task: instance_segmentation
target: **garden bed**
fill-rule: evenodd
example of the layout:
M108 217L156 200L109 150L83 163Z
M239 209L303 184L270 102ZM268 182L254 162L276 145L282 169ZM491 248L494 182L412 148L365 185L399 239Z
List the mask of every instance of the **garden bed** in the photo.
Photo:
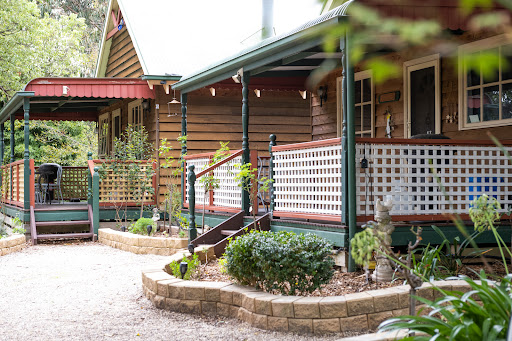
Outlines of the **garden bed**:
M117 231L109 228L103 228L98 230L98 241L106 245L126 251L138 254L153 254L167 256L173 255L178 250L186 248L188 244L188 238L168 237L155 237L139 235L128 232Z

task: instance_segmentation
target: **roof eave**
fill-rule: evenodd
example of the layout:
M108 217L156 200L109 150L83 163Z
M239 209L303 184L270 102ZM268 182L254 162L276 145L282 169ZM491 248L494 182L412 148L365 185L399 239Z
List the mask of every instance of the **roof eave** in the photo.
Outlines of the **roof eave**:
M142 78L142 80L157 80L174 81L178 81L183 77L179 75L144 75L140 78Z
M109 5L107 9L105 25L104 25L101 43L100 49L97 60L95 73L95 77L104 77L104 73L100 74L102 68L102 64L106 64L106 60L104 60L108 58L108 54L105 53L106 51L105 45L107 44L106 38L107 34L107 29L109 20L111 20L110 14L112 9L113 0L109 0Z
M15 112L23 105L24 98L27 97L32 97L36 94L35 93L31 91L19 91L14 94L14 95L10 100L0 111L0 124L2 124Z
M181 81L174 84L171 88L185 92L190 92L217 82L228 78L235 74L242 67L248 71L283 58L283 54L289 55L300 52L320 44L323 42L323 38L317 34L319 31L338 24L347 17L344 15L339 15L309 28L263 46L257 49L235 57L227 61L221 63Z

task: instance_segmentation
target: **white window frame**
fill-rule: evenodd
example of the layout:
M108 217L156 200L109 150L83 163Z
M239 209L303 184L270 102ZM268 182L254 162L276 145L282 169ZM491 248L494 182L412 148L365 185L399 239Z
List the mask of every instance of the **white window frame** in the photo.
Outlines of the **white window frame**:
M356 82L368 78L370 79L371 93L371 100L367 102L362 102L358 104L355 104L356 107L364 105L371 104L371 126L370 131L355 131L356 136L361 136L369 132L372 138L374 137L375 127L374 128L375 120L375 110L374 87L373 74L372 70L364 70L366 71L361 71L354 74L354 81ZM336 80L337 88L337 135L339 138L342 134L343 106L343 102L342 77L338 77ZM361 116L361 127L363 127L364 118L362 113Z
M499 119L496 120L470 123L467 122L467 107L468 101L467 94L468 90L480 88L480 97L484 87L499 86L499 97L501 100L502 94L502 85L512 83L512 79L503 82L501 78L502 65L500 63L498 72L500 76L498 82L488 83L483 84L483 78L481 73L480 78L480 84L476 86L467 87L467 70L464 64L464 55L494 48L498 48L501 52L501 46L512 44L512 40L509 35L505 34L477 41L459 46L458 51L458 64L459 86L459 130L465 130L512 125L512 118L506 119L502 119L502 106L500 100L499 111ZM480 101L480 113L483 114L483 101Z
M407 61L403 63L404 101L404 137L408 139L411 135L411 120L410 75L411 72L431 67L434 67L435 79L435 134L441 134L441 88L440 65L440 53L427 56Z
M138 99L129 103L128 104L128 122L132 127L134 129L140 129L143 125L144 124L143 120L143 116L142 99ZM138 110L139 114L137 122L134 121L136 121L134 117L134 110Z
M113 111L112 110L111 125L112 129L111 130L111 141L112 151L114 150L115 146L114 140L115 136L115 118L118 117L119 117L119 130L120 134L122 132L121 127L122 127L121 116L121 109L117 109Z
M110 131L109 126L110 125L109 118L109 113L104 113L104 114L98 116L98 154L101 158L101 156L105 156L109 154L109 140L110 142L109 135ZM106 129L104 129L104 124L108 124L107 125ZM101 140L104 139L104 141Z

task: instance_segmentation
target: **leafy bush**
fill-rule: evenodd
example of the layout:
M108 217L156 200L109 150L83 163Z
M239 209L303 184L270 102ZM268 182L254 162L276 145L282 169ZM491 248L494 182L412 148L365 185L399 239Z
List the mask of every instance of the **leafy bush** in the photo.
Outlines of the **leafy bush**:
M184 276L183 280L190 280L191 276L197 271L200 264L197 253L195 253L192 257L192 259L188 259L184 254L182 261L178 262L179 261L174 261L169 264L169 268L171 269L172 273L173 276L177 278L181 278L180 265L180 263L184 261L187 262L188 266L187 271Z
M6 229L5 225L1 224L3 225L0 225L0 239L4 237L7 237L8 235L7 229Z
M415 332L426 333L429 337L417 336L417 339L426 340L505 340L507 336L507 331L512 309L511 283L512 277L509 275L502 279L500 283L492 282L487 279L484 270L480 275L481 284L467 277L463 278L471 288L469 292L464 294L456 291L441 291L445 295L433 302L420 297L416 298L433 310L426 316L403 316L387 320L380 325L379 330L396 330L406 328ZM481 302L474 301L476 296L480 298ZM410 337L403 340L411 340L415 337Z
M301 294L313 291L332 278L334 262L330 255L332 247L325 239L313 234L297 234L283 231L275 233L266 231L262 232L253 231L228 243L224 256L226 260L225 266L228 274L243 285L251 285L269 291L279 291L283 294L288 295Z
M18 234L24 234L26 233L26 229L22 227L14 227L12 231L13 233Z
M152 220L154 219L148 218L139 218L136 222L129 227L128 231L135 234L143 235L147 235L147 227L148 225L152 225L153 229L152 228L151 234L155 233L156 227L156 222Z

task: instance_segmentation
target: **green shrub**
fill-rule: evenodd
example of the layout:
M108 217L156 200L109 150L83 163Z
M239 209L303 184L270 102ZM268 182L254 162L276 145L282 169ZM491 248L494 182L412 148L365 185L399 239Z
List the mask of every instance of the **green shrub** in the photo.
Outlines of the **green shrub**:
M183 280L190 280L190 277L197 271L200 264L200 263L197 252L192 257L192 259L188 259L184 254L182 261L178 262L179 261L174 261L169 264L169 268L171 269L172 273L173 276L177 278L181 278L180 265L180 263L184 261L187 262L188 266L187 271L184 276Z
M7 237L8 235L7 229L6 229L5 225L1 224L3 225L0 225L0 239L4 237Z
M24 234L26 233L26 229L22 227L14 227L12 230L13 233L16 234Z
M404 338L405 341L414 339L423 340L506 340L507 332L512 309L511 276L507 276L498 283L490 281L487 278L483 270L480 275L481 284L467 277L463 278L470 286L471 290L467 293L452 291L442 291L443 296L433 302L420 297L416 298L432 310L427 316L402 316L390 319L382 323L379 329L384 331L401 329L405 328L415 332L424 333L428 335ZM481 302L475 301L474 297L479 297Z
M283 231L275 233L266 231L262 232L253 231L228 243L224 256L226 260L225 266L228 274L243 285L249 285L264 289L266 291L279 291L283 294L288 295L302 294L313 291L332 278L334 261L330 256L332 247L325 239L313 234L297 234Z
M151 235L155 232L156 228L156 222L152 220L154 219L148 218L139 218L137 221L128 228L128 231L135 234L143 235L147 235L147 226L151 224L153 228L151 232Z

